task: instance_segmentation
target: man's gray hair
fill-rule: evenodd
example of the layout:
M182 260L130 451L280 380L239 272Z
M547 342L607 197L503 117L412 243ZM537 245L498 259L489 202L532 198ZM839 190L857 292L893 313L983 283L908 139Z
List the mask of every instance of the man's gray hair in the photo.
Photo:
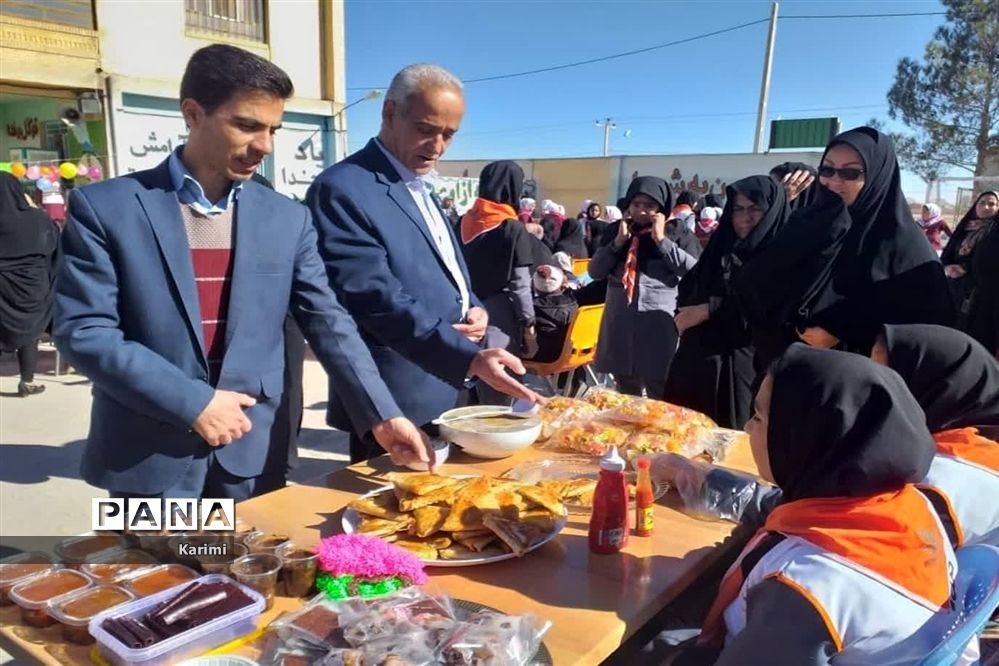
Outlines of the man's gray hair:
M409 100L415 93L428 89L439 88L449 89L463 94L463 84L457 77L447 70L437 65L425 63L420 63L407 66L398 72L393 78L386 94L386 101L392 101L401 114L406 114Z

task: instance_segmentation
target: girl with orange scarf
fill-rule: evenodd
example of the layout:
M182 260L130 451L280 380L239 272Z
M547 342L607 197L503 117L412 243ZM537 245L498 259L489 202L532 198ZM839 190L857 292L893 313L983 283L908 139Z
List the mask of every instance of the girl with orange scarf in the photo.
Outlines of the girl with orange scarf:
M746 427L760 474L783 490L783 498L725 575L695 646L671 657L671 664L777 664L894 663L913 647L912 637L934 614L948 606L955 563L953 550L930 502L914 485L925 477L936 449L920 408L897 374L858 355L813 349L799 343L791 346L765 379L756 398L755 413Z
M898 372L925 413L927 425L936 442L937 454L920 487L934 503L955 548L981 543L999 546L999 485L999 387L999 363L973 338L954 329L930 325L887 325L872 352L872 358Z

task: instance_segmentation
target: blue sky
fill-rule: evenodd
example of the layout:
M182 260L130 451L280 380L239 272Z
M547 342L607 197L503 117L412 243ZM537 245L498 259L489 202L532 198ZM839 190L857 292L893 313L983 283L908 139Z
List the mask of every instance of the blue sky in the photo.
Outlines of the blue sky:
M503 80L467 84L465 122L446 156L455 160L599 155L602 148L602 130L594 125L597 118L613 117L617 124L611 144L613 154L747 152L751 150L767 29L766 23L689 43L580 67ZM441 64L464 79L518 72L598 57L681 39L769 17L769 0L644 1L532 1L456 0L451 2L352 0L346 1L348 102L362 97L367 86L385 88L396 70L418 60ZM846 129L876 116L888 122L886 96L901 56L920 57L942 15L898 18L805 20L788 18L778 23L768 119L838 115ZM783 0L780 15L830 15L943 11L937 0L884 0L841 2ZM381 100L364 102L347 111L351 151L360 147L378 129ZM918 178L908 177L905 189L916 197L923 186Z

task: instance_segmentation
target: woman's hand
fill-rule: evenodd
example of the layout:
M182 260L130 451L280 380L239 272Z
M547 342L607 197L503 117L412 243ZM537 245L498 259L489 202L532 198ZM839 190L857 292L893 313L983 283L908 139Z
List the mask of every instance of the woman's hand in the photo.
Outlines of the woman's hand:
M666 237L666 233L665 229L667 220L665 215L661 212L657 212L653 217L652 230L652 238L656 245L660 245Z
M838 345L840 341L837 337L833 335L821 327L810 327L802 331L798 331L799 338L810 346L826 349L831 349Z
M689 306L678 308L674 321L681 336L685 331L701 324L708 320L710 316L710 309L708 304L701 304L697 305Z
M614 240L614 244L615 248L620 249L624 247L631 238L630 222L622 218L619 224L619 228Z
M948 278L955 279L965 276L966 272L965 268L960 265L952 264L944 267L945 274Z

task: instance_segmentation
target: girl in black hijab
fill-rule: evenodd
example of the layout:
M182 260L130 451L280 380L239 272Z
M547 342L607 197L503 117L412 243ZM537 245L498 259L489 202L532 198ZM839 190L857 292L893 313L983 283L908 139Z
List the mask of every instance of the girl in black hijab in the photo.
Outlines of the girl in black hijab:
M756 399L756 412L746 427L760 474L777 484L784 496L723 580L698 640L702 652L683 656L672 663L762 664L767 663L881 663L949 601L954 557L934 510L915 485L925 477L934 457L935 444L924 423L923 414L898 375L862 356L815 349L793 344L767 376Z
M726 189L726 203L718 228L711 238L696 266L681 281L675 320L681 336L679 348L672 364L666 387L665 400L706 413L722 427L740 429L750 417L754 380L758 372L753 366L754 351L750 332L735 294L743 266L775 237L785 224L790 212L783 187L767 176L752 176L733 183Z
M490 347L504 348L515 354L530 357L537 348L534 333L534 313L531 280L540 242L517 219L517 208L521 197L524 175L521 167L512 161L499 161L487 165L480 174L479 195L473 206L462 218L460 227L463 252L468 266L472 289L490 315L485 344ZM505 399L483 388L488 400Z
M781 234L746 266L739 294L753 330L760 365L766 365L794 341L800 339L814 346L856 351L867 356L883 323L935 323L949 325L953 319L953 309L941 264L913 218L900 186L900 172L890 138L871 128L861 127L838 135L826 149L819 172L820 188L814 204L795 212Z
M677 286L680 280L694 265L701 248L695 234L666 219L673 205L669 185L661 178L642 176L632 181L625 196L626 218L609 226L599 249L590 262L588 272L594 280L608 280L606 307L602 322L595 363L596 371L614 374L619 389L625 393L640 396L645 389L651 398L662 399L669 366L676 349L677 333L672 317L675 310Z
M58 240L58 231L53 221L42 211L29 202L18 180L9 173L0 172L0 351L16 351L20 372L18 393L22 398L45 391L45 386L33 383L38 358L37 341L51 321Z
M925 412L927 425L931 432L936 433L945 430L970 426L999 426L999 362L975 340L963 333L947 326L917 325L886 325L872 353L872 359L893 369L903 378L912 394Z
M562 222L561 226L558 231L558 238L555 242L554 247L554 252L564 252L572 258L586 258L589 256L586 243L584 227L578 219L570 217L566 217Z
M996 226L999 215L999 192L989 191L982 193L957 225L952 236L941 254L941 258L958 311L957 327L968 332L977 299L977 286L980 281L977 274L979 250Z
M588 256L593 256L597 250L609 224L603 217L603 209L600 203L591 201L585 212L586 216L585 224L586 224L585 234L587 247L589 253Z

